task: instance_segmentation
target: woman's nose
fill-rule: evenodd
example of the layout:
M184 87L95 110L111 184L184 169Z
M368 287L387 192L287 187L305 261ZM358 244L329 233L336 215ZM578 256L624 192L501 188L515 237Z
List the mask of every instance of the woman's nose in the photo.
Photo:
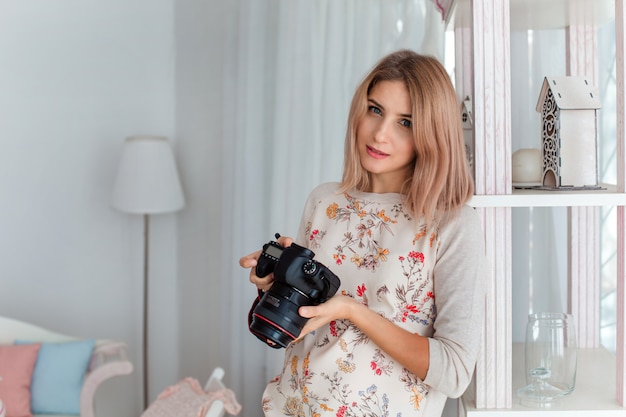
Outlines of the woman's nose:
M392 125L389 121L382 120L378 126L377 127L374 137L376 141L381 142L385 142L390 140L391 136L392 129Z

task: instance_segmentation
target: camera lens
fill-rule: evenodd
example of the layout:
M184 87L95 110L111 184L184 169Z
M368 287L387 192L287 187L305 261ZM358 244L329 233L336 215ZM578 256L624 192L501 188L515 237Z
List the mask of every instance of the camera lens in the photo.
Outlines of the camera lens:
M307 320L298 314L298 308L302 305L309 305L310 302L306 296L292 287L286 286L279 282L275 282L269 291L265 293L257 306L254 310L250 329L258 338L270 340L277 344L276 348L285 347L298 337Z

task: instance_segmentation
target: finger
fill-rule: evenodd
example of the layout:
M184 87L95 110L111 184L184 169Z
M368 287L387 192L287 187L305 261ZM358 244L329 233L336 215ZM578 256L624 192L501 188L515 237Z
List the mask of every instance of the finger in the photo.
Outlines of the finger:
M257 265L257 260L260 255L261 251L259 250L257 251L252 253L241 258L240 258L239 262L240 266L245 268L249 268L253 267Z
M303 306L299 308L298 313L301 317L307 318L311 318L315 316L315 307L307 306Z
M244 268L252 268L256 266L257 265L257 261L255 258L251 258L245 257L243 258L241 258L239 262L240 266Z
M261 291L265 292L269 291L272 286L272 284L267 284L265 285L257 285L257 289L261 290Z
M277 241L280 245L284 247L290 247L294 240L290 237L286 236L281 236Z
M274 280L273 273L272 273L265 277L261 278L255 275L254 272L251 272L249 278L250 282L256 286L259 289L263 291L267 291L272 285Z
M250 281L254 284L258 286L259 285L265 285L269 283L273 282L273 274L270 274L264 277L259 277L254 273L254 269L253 268L249 276Z
M304 338L305 336L313 331L317 328L314 324L313 320L308 320L305 324L301 330L301 331L296 340L300 340Z

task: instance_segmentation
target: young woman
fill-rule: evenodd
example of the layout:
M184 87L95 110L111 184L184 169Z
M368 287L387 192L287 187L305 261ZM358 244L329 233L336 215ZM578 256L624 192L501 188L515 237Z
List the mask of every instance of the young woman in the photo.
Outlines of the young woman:
M345 142L344 172L341 183L322 184L312 191L306 203L296 243L315 251L315 259L331 269L342 281L336 295L321 305L300 307L299 314L309 319L298 338L287 347L283 372L268 384L262 399L265 416L440 416L447 397L459 397L471 380L480 343L484 310L485 269L483 235L478 216L466 203L473 194L473 183L465 156L459 108L454 90L446 71L436 59L402 49L383 58L357 87L351 106ZM273 277L258 278L253 271L260 252L241 257L240 266L251 269L250 281L262 290L270 289ZM278 242L288 247L294 240L282 236Z

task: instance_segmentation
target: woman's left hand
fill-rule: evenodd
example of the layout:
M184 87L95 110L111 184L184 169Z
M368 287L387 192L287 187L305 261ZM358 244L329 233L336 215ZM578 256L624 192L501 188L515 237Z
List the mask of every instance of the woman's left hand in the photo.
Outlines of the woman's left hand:
M305 324L298 338L302 338L307 334L334 320L346 319L350 319L350 314L354 305L360 305L359 302L350 297L339 294L337 294L326 301L316 306L301 306L298 311L301 316L309 319Z
M298 311L301 316L309 319L302 328L298 340L302 339L305 335L335 320L348 320L369 338L370 340L413 373L423 380L426 376L430 364L429 347L429 337L410 332L389 320L356 299L336 293L331 299L317 306L301 306Z

